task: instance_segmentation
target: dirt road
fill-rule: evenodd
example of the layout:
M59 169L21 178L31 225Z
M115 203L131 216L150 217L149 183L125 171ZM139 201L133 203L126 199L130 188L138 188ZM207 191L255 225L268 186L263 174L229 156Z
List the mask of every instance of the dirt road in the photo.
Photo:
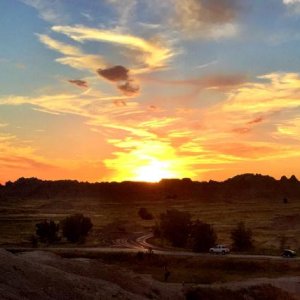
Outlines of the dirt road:
M74 251L89 253L132 253L143 252L147 253L151 249L152 253L161 255L180 256L187 256L208 257L212 254L204 253L197 253L189 251L177 251L158 247L149 243L148 240L153 237L153 233L145 233L137 236L133 236L129 238L118 239L113 242L111 247L51 247L39 247L38 250L48 251L52 251L57 253L61 252ZM236 254L228 254L223 257L238 258L252 259L277 260L300 260L300 258L284 258L280 256L262 255ZM30 248L10 247L5 249L11 252L24 252L36 250L36 248Z

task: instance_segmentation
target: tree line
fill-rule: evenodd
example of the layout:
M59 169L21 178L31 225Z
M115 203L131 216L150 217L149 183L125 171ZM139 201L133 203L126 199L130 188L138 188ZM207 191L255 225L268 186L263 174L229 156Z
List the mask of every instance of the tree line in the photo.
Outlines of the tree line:
M159 219L159 223L155 226L154 231L155 236L158 237L163 238L170 242L172 246L176 247L189 248L196 252L206 252L217 243L217 234L212 225L199 220L192 221L190 213L181 211L175 209L171 209L161 214ZM243 222L239 222L232 230L230 234L232 242L232 249L238 251L245 251L253 249L253 238L252 230L246 226Z

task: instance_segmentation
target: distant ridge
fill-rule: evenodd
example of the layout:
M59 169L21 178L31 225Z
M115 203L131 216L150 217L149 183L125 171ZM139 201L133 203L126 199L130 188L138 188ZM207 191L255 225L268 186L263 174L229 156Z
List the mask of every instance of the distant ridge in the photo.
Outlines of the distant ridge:
M118 183L114 182L91 183L85 182L79 182L75 180L60 180L54 181L42 180L35 178L21 178L13 182L8 182L4 185L0 185L0 200L38 198L52 199L63 198L70 199L86 197L119 202L127 201L162 200L171 201L175 199L187 200L192 199L202 201L218 201L222 200L227 201L241 199L268 199L276 201L280 201L284 198L289 198L295 200L300 200L300 183L294 175L289 178L283 175L279 181L270 176L266 175L248 173L235 176L222 182L214 181L204 182L193 181L188 178L178 179L164 179L157 183L136 182L126 181Z

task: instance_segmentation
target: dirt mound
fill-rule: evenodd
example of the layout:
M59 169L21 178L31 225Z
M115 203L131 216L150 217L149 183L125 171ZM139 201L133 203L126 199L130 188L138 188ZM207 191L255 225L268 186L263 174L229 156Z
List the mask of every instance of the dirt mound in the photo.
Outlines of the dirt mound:
M231 290L227 288L221 288L217 289L209 288L203 288L199 287L190 289L186 294L186 299L189 300L246 300L244 299L253 300L270 300L268 299L277 300L296 300L289 293L280 289L269 284L264 284L264 285L248 287L249 288L242 288L238 290Z
M300 300L300 277L282 277L280 278L255 278L244 281L231 282L208 285L201 284L186 288L185 294L187 300L243 300L252 300Z
M185 293L190 286L174 283L165 283L154 280L150 275L143 275L134 273L117 265L109 265L98 259L76 258L63 258L52 253L37 251L29 252L16 255L0 249L0 299L20 300L55 299L74 299L78 300L85 299L120 299L124 300L155 299L170 299L174 300L193 299L220 299L218 298L199 298L199 290L206 289L208 295L222 295L223 291L227 295L235 295L237 290L241 295L245 294L250 296L254 293L274 293L271 295L281 295L288 298L254 298L263 300L268 299L287 300L294 299L285 292L291 293L297 298L300 294L300 281L299 277L272 279L253 279L248 281L223 284L203 285L193 288L193 293L189 296L197 298L186 298Z
M28 299L32 300L39 299L111 299L144 299L144 298L126 291L115 284L102 280L85 277L41 263L42 262L60 259L49 256L43 254L40 259L39 254L35 254L27 257L19 257L4 251L0 249L0 299Z
M132 272L115 267L103 264L101 261L85 259L66 259L49 253L38 251L26 253L17 256L0 249L0 299L28 299L32 300L39 299L126 299L134 300L143 299L183 299L180 289L180 285L165 285L162 283L154 281L150 276L137 275Z

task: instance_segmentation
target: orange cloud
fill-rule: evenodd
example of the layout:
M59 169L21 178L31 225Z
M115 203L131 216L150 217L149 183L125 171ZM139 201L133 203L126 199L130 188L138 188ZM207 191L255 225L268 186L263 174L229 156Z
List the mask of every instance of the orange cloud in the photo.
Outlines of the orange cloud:
M29 145L25 142L19 139L15 136L8 134L0 134L0 161L2 172L6 172L6 170L18 170L19 174L23 171L26 170L42 169L47 170L55 167L42 157L36 154L36 150Z
M291 114L297 115L298 110L300 78L298 74L289 74L279 73L260 77L257 82L245 82L231 88L230 92L225 95L223 100L207 108L190 107L186 109L175 108L171 110L162 104L160 110L155 107L149 111L149 104L138 103L127 98L125 106L125 98L98 97L93 88L81 94L62 94L43 96L33 98L27 97L9 97L0 99L0 104L12 105L31 104L34 108L48 112L62 114L73 114L83 117L83 121L94 131L101 133L110 150L110 156L102 159L104 163L101 167L109 180L141 179L145 173L154 172L155 168L159 168L159 176L203 178L205 172L221 172L238 164L240 166L251 161L254 165L272 159L280 160L299 156L299 150L296 143L286 143L287 139L298 140L300 124L298 118L288 119ZM78 164L84 165L88 163L83 159L77 162L71 161L54 161L55 165L63 166L64 170L78 169ZM30 159L36 158L40 164L46 161L29 153L28 155L13 155L13 157L24 157ZM276 111L289 111L289 117L282 114L280 118L276 118Z
M260 114L289 109L297 108L299 105L300 90L299 92L300 76L294 73L274 73L262 76L259 76L258 79L265 81L261 83L246 83L233 92L229 100L222 105L223 110L229 113L237 113Z
M290 138L295 140L299 140L300 138L300 118L296 118L298 117L295 118L291 120L287 120L281 123L282 124L277 124L277 131L274 135L278 138Z

